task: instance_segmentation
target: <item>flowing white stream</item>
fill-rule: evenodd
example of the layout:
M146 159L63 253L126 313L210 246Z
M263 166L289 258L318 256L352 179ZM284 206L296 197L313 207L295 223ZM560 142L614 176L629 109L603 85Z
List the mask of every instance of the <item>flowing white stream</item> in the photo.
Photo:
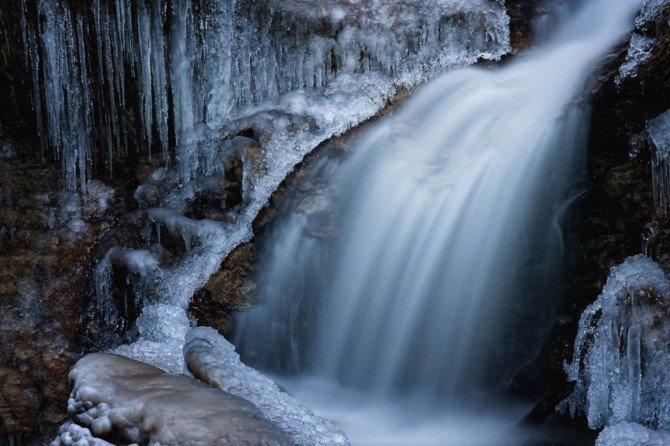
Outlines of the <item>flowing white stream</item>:
M268 304L239 316L236 344L245 357L275 371L302 370L338 384L375 394L383 400L402 395L421 401L450 400L507 384L519 368L534 358L552 321L552 300L557 292L561 258L560 218L573 193L574 180L580 172L588 120L588 108L571 104L601 56L630 29L640 0L592 0L583 3L542 47L498 70L463 69L450 73L422 88L398 114L376 126L350 159L330 167L338 193L323 192L338 203L333 213L340 234L331 241L317 240L309 234L307 218L297 214L278 227L268 252L264 288ZM445 444L443 430L430 441L411 444Z

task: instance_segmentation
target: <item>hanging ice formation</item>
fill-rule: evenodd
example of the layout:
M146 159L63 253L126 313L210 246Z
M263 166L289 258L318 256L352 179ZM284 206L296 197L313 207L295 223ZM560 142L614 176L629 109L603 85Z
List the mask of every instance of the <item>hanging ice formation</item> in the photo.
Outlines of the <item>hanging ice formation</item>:
M158 146L165 163L169 162L171 141L175 141L178 159L189 166L184 173L185 180L197 174L192 146L180 144L196 122L218 125L250 106L256 106L290 91L320 89L380 89L387 98L394 85L411 85L455 65L469 64L480 58L497 59L509 49L508 19L502 6L483 0L447 0L378 2L260 2L168 0L130 2L95 0L88 7L60 0L21 1L21 19L26 60L33 77L33 104L43 151L50 149L61 160L66 188L84 190L94 168L106 165L111 172L115 161L147 152Z
M625 422L637 423L653 429L666 430L670 428L670 374L668 370L670 330L670 280L657 264L643 255L628 258L623 264L613 269L601 294L595 302L585 310L581 318L572 363L567 366L568 377L577 383L574 393L566 402L572 412L583 411L588 418L589 426L593 428Z
M657 117L647 122L647 130L650 146L652 150L652 181L655 205L662 210L667 212L670 202L670 109Z

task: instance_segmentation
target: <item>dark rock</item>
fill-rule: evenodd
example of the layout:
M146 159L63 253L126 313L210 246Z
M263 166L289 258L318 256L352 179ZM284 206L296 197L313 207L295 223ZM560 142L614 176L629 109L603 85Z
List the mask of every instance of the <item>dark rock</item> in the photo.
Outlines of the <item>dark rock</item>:
M254 243L245 243L234 249L224 261L220 270L211 277L202 289L198 291L190 303L189 309L201 325L211 326L227 334L232 331L232 312L246 310L258 304L256 283L251 276L253 272L256 259Z
M599 295L612 267L623 262L625 258L643 252L645 242L650 256L667 267L670 229L670 221L666 213L655 206L650 165L651 153L645 137L646 122L670 108L670 30L666 17L670 9L668 5L646 29L637 32L653 32L657 40L650 59L639 67L637 77L624 79L619 86L615 81L626 56L627 44L617 46L602 62L602 71L591 79L590 87L582 99L593 101L593 113L588 145L588 170L582 193L571 206L564 222L566 260L564 297L556 309L557 317L549 339L538 358L518 374L511 389L514 393L541 400L547 395L561 395L565 385L564 362L570 360L581 312Z
M537 0L508 0L504 3L510 19L510 32L511 44L513 52L517 53L532 46L533 38L532 20L537 13L541 2Z
M525 416L521 422L521 425L530 426L537 426L541 424L555 412L557 405L571 394L576 386L576 382L572 382L564 384L566 385L558 392L553 395L548 396L542 400Z

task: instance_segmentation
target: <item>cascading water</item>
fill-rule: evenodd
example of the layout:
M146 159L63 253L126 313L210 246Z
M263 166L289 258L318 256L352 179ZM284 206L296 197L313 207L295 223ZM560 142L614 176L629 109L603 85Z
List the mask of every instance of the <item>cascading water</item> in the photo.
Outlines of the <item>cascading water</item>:
M271 239L263 288L270 303L239 316L235 343L246 359L276 371L304 369L320 377L382 396L413 395L420 400L452 398L506 384L519 367L533 359L551 322L552 299L559 288L561 253L560 217L574 194L575 181L579 176L588 120L587 107L570 104L601 57L630 28L639 0L590 0L576 10L543 47L498 70L464 69L448 74L423 88L397 115L377 126L348 160L332 167L339 189L334 213L339 234L330 241L314 240L301 214L284 220ZM311 273L318 264L322 279Z

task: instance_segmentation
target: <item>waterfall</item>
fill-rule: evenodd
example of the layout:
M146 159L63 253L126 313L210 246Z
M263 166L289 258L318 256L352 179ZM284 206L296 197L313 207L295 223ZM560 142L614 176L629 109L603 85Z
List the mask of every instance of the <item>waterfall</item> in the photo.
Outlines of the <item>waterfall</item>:
M103 46L97 51L84 51L90 60L114 67L100 60L100 54L118 54L127 80L127 103L137 106L135 141L164 145L161 128L168 128L170 160L135 191L139 219L149 224L137 246L118 246L96 268L94 277L101 316L110 326L133 321L139 337L133 343L120 346L114 351L176 373L183 371L183 339L194 320L187 315L189 300L221 266L221 262L237 246L253 237L252 222L293 167L319 144L376 115L399 89L408 88L453 68L485 60L498 60L509 51L509 19L502 4L485 0L431 0L343 2L341 9L329 4L310 9L302 2L166 1L152 2L145 0L127 5L120 1L98 0L101 10L58 8L54 12L71 16L92 15L99 27L87 28L93 37L102 34ZM216 205L223 213L195 218L185 215L197 196L215 184L218 188L234 158L242 161L241 200L232 206L220 201ZM60 35L63 27L55 26L53 33L42 34L43 22L34 23L35 13L30 7L25 16L27 41L35 44L30 59L38 64L36 88L44 86L39 73L45 71L40 56L54 33ZM175 263L162 258L161 234L184 248ZM97 94L118 94L93 82ZM70 100L63 114L83 110ZM113 153L114 157L132 159L133 153ZM125 285L113 286L116 281L125 274ZM43 9L57 0L40 0ZM106 42L107 33L120 37ZM112 79L125 76L116 71ZM50 23L61 23L57 15Z
M399 394L450 398L507 384L517 370L534 358L552 322L552 305L560 287L561 242L560 219L575 191L576 180L583 171L583 152L588 126L588 107L572 103L600 58L631 27L638 0L592 0L577 8L541 47L497 70L469 68L451 72L423 87L397 114L376 126L347 160L331 165L339 191L329 196L339 234L330 241L313 239L303 214L292 216L276 227L267 249L264 284L267 306L239 315L235 341L243 356L259 365L281 371L300 369L341 384L386 396ZM294 359L278 364L277 357Z

